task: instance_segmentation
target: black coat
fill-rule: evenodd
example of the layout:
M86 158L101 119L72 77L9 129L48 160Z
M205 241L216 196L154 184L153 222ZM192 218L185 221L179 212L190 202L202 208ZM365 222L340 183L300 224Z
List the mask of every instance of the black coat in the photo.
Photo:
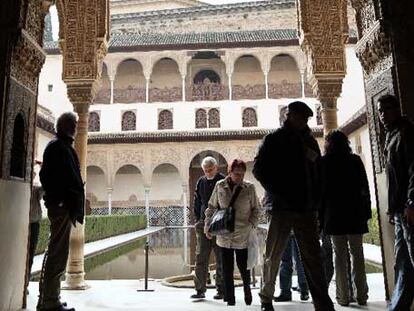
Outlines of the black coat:
M74 224L77 221L83 224L85 195L84 190L84 184L81 177L79 161L76 153L72 146L73 139L59 134L55 139L49 142L44 152L42 167L39 174L42 185L45 192L44 198L45 204L48 209L61 208L67 209Z
M267 135L263 140L255 160L253 171L254 176L262 185L266 191L270 201L272 202L272 210L303 212L315 211L319 209L320 194L321 190L319 160L320 162L320 149L315 139L311 135L311 131L307 126L303 131L298 131L291 128L288 122L285 122L283 126L274 132Z
M205 216L205 211L208 207L208 203L213 191L215 186L217 182L225 178L225 176L218 172L215 177L209 180L206 176L200 177L197 182L194 194L194 210L196 221L199 221L200 219L204 220Z
M414 201L414 124L402 117L395 125L395 127L387 133L385 152L386 168L388 180L388 214L402 213L408 200Z
M320 220L325 233L332 235L357 234L362 234L368 232L367 220L371 218L371 206L368 180L364 166L359 156L354 154L336 156L332 155L323 156L321 160L323 188Z

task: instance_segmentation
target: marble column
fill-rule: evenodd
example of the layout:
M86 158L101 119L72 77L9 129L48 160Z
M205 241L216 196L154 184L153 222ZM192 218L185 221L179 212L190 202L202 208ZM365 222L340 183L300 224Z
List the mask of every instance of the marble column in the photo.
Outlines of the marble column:
M182 77L182 101L185 102L186 100L186 86L185 81L186 77L184 74Z
M150 201L149 199L151 187L149 186L145 186L144 188L145 194L144 192L145 206L147 222L147 229L150 225Z
M324 135L327 135L330 131L338 128L337 107L337 99L340 95L342 90L342 80L332 80L328 79L324 80L322 79L317 82L317 96L322 106L322 116Z
M228 74L228 86L229 96L229 100L232 100L232 74Z
M84 269L84 225L77 223L76 227L72 227L70 239L69 257L67 264L65 282L63 286L64 289L70 289L81 290L89 287L85 282L84 278L85 274ZM89 103L73 103L75 112L77 113L78 117L77 131L74 144L75 149L79 158L81 175L83 180L86 181L86 165L87 151Z
M108 214L111 215L112 213L112 194L113 188L109 188L111 187L107 188L108 200Z
M188 191L188 185L184 184L182 186L183 195L182 193L183 203L183 226L186 227L188 226L188 212L187 214L188 208L188 201L187 197Z
M301 94L302 98L305 98L305 72L301 71L300 73L301 77Z
M146 103L149 103L149 88L150 78L146 78Z
M110 77L110 104L113 104L114 102L114 77Z

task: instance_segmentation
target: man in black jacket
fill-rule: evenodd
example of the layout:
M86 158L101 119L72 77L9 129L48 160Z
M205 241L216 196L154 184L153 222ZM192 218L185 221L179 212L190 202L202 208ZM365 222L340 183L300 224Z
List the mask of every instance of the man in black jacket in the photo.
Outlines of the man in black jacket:
M191 296L191 298L196 299L205 298L206 286L208 271L209 261L211 250L214 250L216 258L216 285L217 293L214 297L214 299L223 299L223 287L222 264L220 250L216 243L215 238L209 240L204 233L204 227L205 211L208 207L208 203L216 183L226 177L218 172L218 168L217 161L211 156L204 158L201 165L205 175L198 179L194 196L194 210L196 221L195 229L196 229L197 242L195 266L195 278L194 278L196 293Z
M408 310L414 301L414 124L401 115L400 104L396 97L389 95L384 95L378 99L378 109L381 121L386 129L387 134L384 154L386 170L388 181L388 208L389 222L395 226L395 285L390 304L389 311Z
M39 299L37 309L42 311L46 310L67 311L74 311L74 308L68 308L60 302L60 279L64 272L67 262L69 250L69 241L72 224L75 226L77 221L83 225L84 211L84 184L82 180L78 158L76 153L72 146L76 131L77 119L75 114L69 112L63 114L58 118L56 128L56 138L49 142L44 152L43 159L43 164L40 173L40 179L45 193L44 197L45 205L48 211L48 217L50 221L50 234L49 243L44 258L39 286Z
M312 110L303 102L294 102L288 105L287 118L282 127L265 137L256 156L253 172L255 177L262 185L268 194L272 202L271 218L266 243L265 257L263 271L263 286L259 294L261 299L263 311L273 311L272 301L275 289L275 283L278 272L280 260L288 242L290 233L293 229L299 248L314 306L317 311L330 311L334 310L332 302L328 294L328 288L322 263L321 248L319 242L317 219L317 212L321 193L320 172L319 166L320 152L317 142L311 135L311 131L307 125L308 120L313 114Z

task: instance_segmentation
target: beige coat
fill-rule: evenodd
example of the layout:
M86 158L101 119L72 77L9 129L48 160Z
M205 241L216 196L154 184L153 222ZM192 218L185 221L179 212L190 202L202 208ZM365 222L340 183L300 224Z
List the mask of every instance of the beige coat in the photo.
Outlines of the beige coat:
M249 235L252 228L257 226L259 221L261 209L260 208L260 203L256 193L254 185L250 182L244 181L241 186L242 188L234 204L235 214L235 227L234 232L227 234L217 236L217 243L220 247L236 249L243 249L247 248ZM227 177L223 180L217 182L209 201L208 206L205 212L205 226L204 231L208 232L210 222L213 215L217 208L227 208L230 202L235 187L231 191L229 183L229 177Z

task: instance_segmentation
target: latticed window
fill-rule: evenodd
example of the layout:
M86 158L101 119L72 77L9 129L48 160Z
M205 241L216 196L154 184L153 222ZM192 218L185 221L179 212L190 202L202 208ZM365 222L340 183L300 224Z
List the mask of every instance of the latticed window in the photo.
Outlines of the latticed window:
M88 127L88 131L91 132L99 132L100 130L100 117L98 113L96 112L91 112L89 115Z
M136 130L136 115L135 113L131 111L126 111L122 116L122 130L125 131L131 131Z
M198 109L196 112L195 121L195 127L198 128L207 128L207 114L206 110L202 109Z
M220 114L218 109L214 108L208 111L208 119L209 127L212 128L220 128Z
M159 113L158 124L158 129L160 130L169 129L173 129L173 114L171 111L167 110L163 110Z
M257 115L255 109L251 108L247 108L243 110L242 121L242 126L245 127L256 127L257 125Z

